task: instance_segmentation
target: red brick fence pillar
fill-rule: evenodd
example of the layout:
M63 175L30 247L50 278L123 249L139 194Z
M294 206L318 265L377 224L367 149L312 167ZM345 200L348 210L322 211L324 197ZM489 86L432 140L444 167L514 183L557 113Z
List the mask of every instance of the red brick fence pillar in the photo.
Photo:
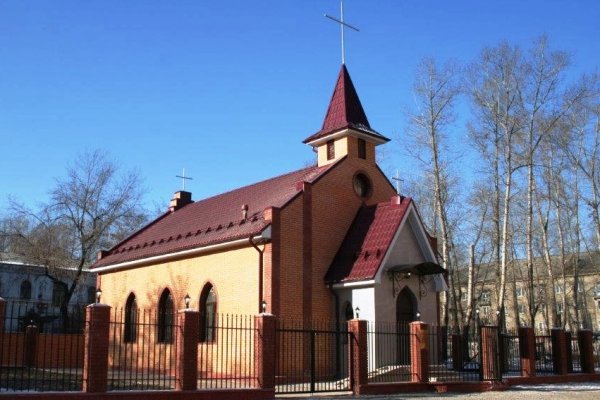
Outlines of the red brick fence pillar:
M498 344L499 338L498 331L498 327L494 326L480 326L481 348L481 359L482 367L481 372L483 380L496 380L501 378L501 374L499 364L499 360L497 356L498 352Z
M354 319L349 321L348 322L348 330L351 335L350 342L351 340L350 352L349 356L351 361L351 376L352 388L355 394L360 394L361 386L368 384L368 368L367 337L367 321L363 320Z
M275 348L276 322L275 317L271 314L267 314L263 313L254 317L256 331L255 338L255 368L258 384L261 389L275 389L275 361L276 353Z
M86 306L86 319L84 349L83 386L83 391L97 393L106 392L107 388L108 357L109 343L109 331L110 313L111 307L107 305L97 303Z
M428 325L420 321L410 322L410 342L411 364L411 381L416 382L427 383L429 379L428 375L429 369L429 345L428 341L429 337L428 332Z
M553 370L554 374L562 375L566 375L568 372L568 364L567 341L567 337L564 329L558 328L553 328L551 331L552 348L553 360Z
M37 349L37 345L39 336L39 328L32 323L26 327L24 341L24 345L23 350L24 352L23 357L24 365L27 367L34 367L36 362Z
M198 344L200 319L198 311L186 309L178 311L178 324L179 328L176 333L176 351L177 369L176 390L197 390L198 366Z
M593 335L591 330L580 330L578 333L579 349L580 353L581 371L583 373L594 373L593 342Z
M534 329L530 327L520 327L518 331L519 337L519 349L521 365L521 375L524 377L531 377L536 375L535 367L535 358L536 354Z

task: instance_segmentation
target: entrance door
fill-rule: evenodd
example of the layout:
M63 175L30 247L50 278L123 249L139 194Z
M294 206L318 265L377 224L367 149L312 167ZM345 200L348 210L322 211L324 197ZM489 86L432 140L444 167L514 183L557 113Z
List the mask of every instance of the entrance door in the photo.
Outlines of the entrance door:
M409 288L405 287L399 294L396 300L396 316L398 344L398 363L401 364L406 365L410 363L410 338L409 323L415 320L416 306L415 296Z

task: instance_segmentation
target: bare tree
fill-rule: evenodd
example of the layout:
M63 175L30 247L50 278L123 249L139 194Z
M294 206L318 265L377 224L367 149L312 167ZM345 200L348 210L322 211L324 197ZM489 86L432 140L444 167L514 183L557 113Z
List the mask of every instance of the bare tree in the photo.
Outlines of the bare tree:
M460 301L460 289L452 284L455 274L451 262L451 241L450 223L448 214L450 206L452 189L450 186L453 182L447 163L449 156L446 144L449 126L453 123L455 117L453 108L459 93L459 83L458 68L453 64L449 63L439 68L433 59L427 57L419 65L414 85L414 92L416 104L416 111L410 114L411 130L411 135L416 146L411 154L418 159L426 172L428 180L431 184L434 210L433 214L434 220L432 227L436 236L440 237L442 265L448 272L449 289L451 294L445 303L442 319L448 325L448 308L451 302L453 311L458 309L457 301ZM454 322L458 322L458 317L453 315Z
M514 184L514 174L518 166L515 162L516 152L516 142L523 131L523 118L520 100L522 88L522 55L518 48L503 43L496 47L484 49L477 62L471 66L469 77L469 90L475 118L470 133L476 147L486 160L491 160L492 168L490 172L495 191L494 217L496 226L498 274L499 283L498 294L498 305L503 326L508 259L508 250L510 235L511 204Z
M66 177L57 180L56 185L50 192L50 200L37 211L32 210L12 200L12 216L9 230L11 251L27 261L44 267L46 276L56 283L65 286L65 295L60 306L63 323L68 326L68 305L82 278L82 274L94 260L98 250L109 247L122 239L129 233L139 228L146 220L146 213L140 204L141 194L140 180L136 173L119 174L117 165L108 159L107 155L99 150L79 156L68 168Z

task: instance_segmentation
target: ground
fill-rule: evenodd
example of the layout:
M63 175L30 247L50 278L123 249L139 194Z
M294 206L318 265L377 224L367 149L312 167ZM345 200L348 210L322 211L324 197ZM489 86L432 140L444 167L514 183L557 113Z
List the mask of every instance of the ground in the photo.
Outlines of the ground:
M535 400L544 399L560 399L571 398L581 400L593 400L600 399L600 382L591 382L587 383L579 383L547 385L515 386L508 390L500 392L470 393L466 394L458 393L434 394L428 393L412 393L392 395L354 396L327 395L317 394L310 396L294 396L293 399L316 399L321 398L325 400L398 400L409 399L430 400L442 398L450 398L476 400L504 399L509 400L517 399L534 398Z

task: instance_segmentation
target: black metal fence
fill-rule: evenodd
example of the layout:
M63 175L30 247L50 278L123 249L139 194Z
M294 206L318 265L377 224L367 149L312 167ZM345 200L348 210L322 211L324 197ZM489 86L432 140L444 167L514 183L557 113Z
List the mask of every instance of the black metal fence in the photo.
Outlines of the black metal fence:
M201 324L200 340L198 349L199 389L222 388L251 388L257 386L257 372L255 368L255 347L256 329L253 316L231 315L212 315L208 318L201 316Z
M4 331L0 336L0 391L34 391L38 392L49 391L82 391L82 372L84 352L84 337L83 333L85 321L84 314L80 312L72 312L62 316L52 316L40 314L31 308L31 304L22 302L11 302L5 311L4 322Z
M480 339L478 329L470 329L467 334L452 333L445 327L440 327L433 325L429 327L428 337L429 351L429 380L433 382L476 381L480 380L481 353L480 348Z
M554 371L553 357L552 344L552 340L550 335L541 333L543 334L535 334L535 364L536 374L552 374Z
M567 354L568 372L582 372L581 363L581 358L579 342L578 338L577 333L566 332L567 350Z
M130 314L126 315L125 310L121 309L112 311L109 333L108 390L170 390L175 388L177 344L175 340L175 335L180 327L176 324L175 314L159 315L155 311L143 310L129 310Z
M593 351L594 369L596 372L600 372L600 332L598 332L593 335Z
M76 304L68 306L64 313L57 307L45 302L40 302L21 300L11 300L6 302L6 306L4 318L4 326L5 332L24 332L26 327L31 325L35 325L40 333L56 333L60 334L71 333L83 333L83 322L85 319L85 305Z
M499 334L499 339L500 369L503 376L520 376L521 374L520 354L519 345L519 339L518 332L514 330L508 330Z
M369 322L367 326L367 346L368 368L368 383L398 382L406 382L411 380L411 359L410 350L411 336L408 323L379 323Z
M351 389L351 380L349 374L349 360L353 359L351 353L353 336L347 330L346 324L314 323L307 326L302 323L298 323L287 321L279 321L276 330L276 357L275 361L276 375L276 393L328 392L335 391L346 391Z

